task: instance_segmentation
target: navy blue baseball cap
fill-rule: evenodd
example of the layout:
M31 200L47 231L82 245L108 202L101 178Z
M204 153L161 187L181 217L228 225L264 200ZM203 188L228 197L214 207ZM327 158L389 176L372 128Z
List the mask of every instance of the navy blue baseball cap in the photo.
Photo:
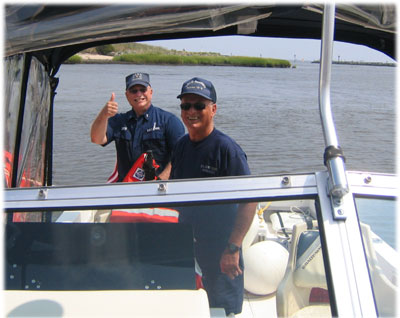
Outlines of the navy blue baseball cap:
M183 95L188 94L195 94L203 97L216 103L217 98L215 89L213 85L210 81L197 77L195 77L185 82L184 83L181 90L181 94L176 97L181 99Z
M131 74L126 77L126 90L135 85L141 85L147 87L150 85L150 78L149 74L145 73L134 73L132 74Z

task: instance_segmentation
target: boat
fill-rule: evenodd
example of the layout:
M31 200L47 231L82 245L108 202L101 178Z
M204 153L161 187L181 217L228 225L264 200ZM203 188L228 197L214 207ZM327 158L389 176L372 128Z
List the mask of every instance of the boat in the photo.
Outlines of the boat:
M120 210L138 212L183 206L214 205L257 202L255 217L242 245L245 265L245 294L242 312L235 317L392 317L397 315L396 306L400 260L398 252L361 221L359 215L365 212L387 216L395 213L399 187L397 175L376 172L348 171L345 166L345 156L338 139L330 105L330 82L333 40L364 45L395 58L396 36L396 7L392 4L275 4L187 5L94 5L6 4L5 9L5 44L4 55L5 89L4 162L5 184L4 194L5 268L4 317L226 317L222 308L209 308L206 292L196 285L196 266L191 228L180 223L110 222L110 213ZM84 49L107 44L153 40L235 35L249 36L321 39L319 91L319 107L325 148L320 150L326 169L319 171L234 177L67 186L53 184L53 118L58 82L57 72L64 61Z

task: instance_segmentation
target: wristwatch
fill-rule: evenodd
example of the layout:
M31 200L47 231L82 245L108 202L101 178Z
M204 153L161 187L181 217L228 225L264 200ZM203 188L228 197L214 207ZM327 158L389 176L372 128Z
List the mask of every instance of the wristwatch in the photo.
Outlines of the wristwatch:
M229 253L231 254L235 253L239 251L240 247L232 243L228 243L227 248Z

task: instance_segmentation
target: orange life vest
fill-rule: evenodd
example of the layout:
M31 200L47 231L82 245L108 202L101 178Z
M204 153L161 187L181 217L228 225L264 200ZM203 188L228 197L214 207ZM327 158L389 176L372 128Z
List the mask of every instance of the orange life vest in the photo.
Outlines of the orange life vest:
M159 166L154 159L151 152L146 152L141 154L124 178L122 182L130 182L149 181L149 176L146 177L146 172L147 172L151 169L155 170L159 168ZM116 183L119 177L118 172L118 166L116 161L113 173L110 176L107 181L107 183ZM150 180L156 180L157 178L154 174L154 177ZM147 173L148 175L152 173Z
M5 179L5 185L6 189L11 187L12 177L12 175L13 153L12 155L9 151L4 151L4 167L3 167ZM26 171L23 171L22 177L20 183L17 187L23 188L24 187L35 187L42 186L42 183L27 176L27 175ZM28 175L29 176L29 172L28 171Z
M4 164L3 168L4 176L5 188L11 188L12 182L12 171L13 159L14 157L12 153L4 150ZM41 213L17 212L13 212L13 222L35 222L40 221L41 217ZM18 186L20 188L37 186L41 186L43 184L35 180L30 179L26 177L26 173L27 172L23 171L22 177L20 182Z
M147 208L135 209L113 210L110 216L109 222L114 223L138 223L142 222L147 223L177 223L179 216L179 212L173 209L165 208L159 207L161 208Z
M155 174L155 170L159 168L159 165L155 161L151 153L144 153L140 155L140 156L133 165L127 174L124 178L122 182L132 182L145 181L156 180L157 178Z
M127 222L132 223L146 222L155 223L178 223L179 212L175 210L167 208L143 208L141 209L134 209L112 210L109 221L112 223L118 222L123 223ZM155 171L159 166L154 159L151 150L140 155L127 174L124 178L122 182L136 182L154 180L158 179L156 178ZM118 178L117 165L116 163L115 169L108 182L110 183L115 182Z

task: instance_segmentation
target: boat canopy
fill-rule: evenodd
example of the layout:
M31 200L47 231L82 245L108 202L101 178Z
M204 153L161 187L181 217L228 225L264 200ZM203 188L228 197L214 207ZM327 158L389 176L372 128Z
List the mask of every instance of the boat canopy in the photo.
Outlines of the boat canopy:
M7 5L5 13L6 23L5 56L32 51L39 60L47 61L55 71L64 60L76 53L87 48L112 43L133 42L153 40L232 35L246 35L267 37L321 39L321 27L323 4L269 5L172 5L103 5L96 6L79 5ZM394 4L341 4L336 4L336 13L335 40L364 45L382 52L395 59L395 35L396 9Z

